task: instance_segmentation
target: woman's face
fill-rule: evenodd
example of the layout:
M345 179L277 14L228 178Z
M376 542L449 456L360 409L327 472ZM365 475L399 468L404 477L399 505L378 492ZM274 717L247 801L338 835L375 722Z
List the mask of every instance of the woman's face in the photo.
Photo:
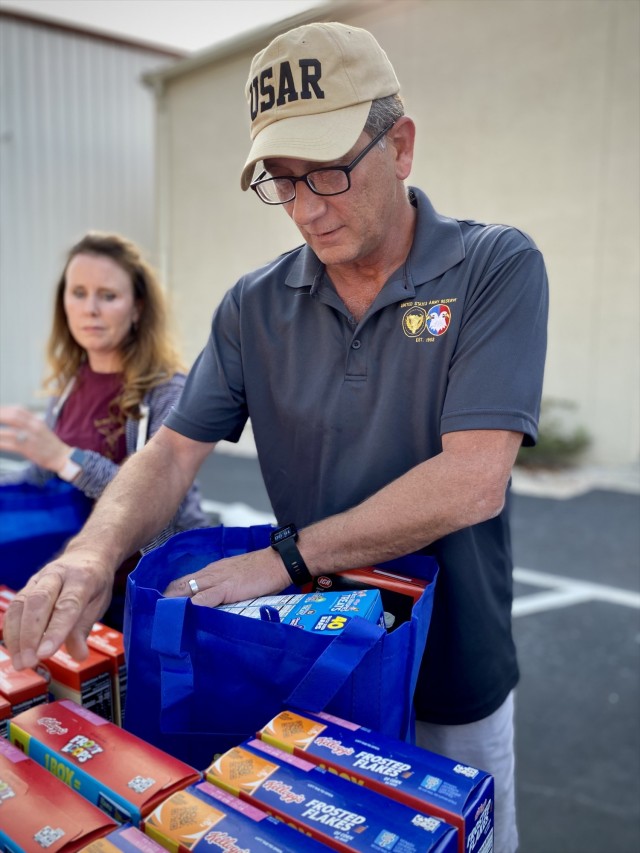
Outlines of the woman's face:
M89 254L79 254L72 259L66 270L63 304L70 331L76 342L86 350L90 366L94 371L102 373L119 372L122 368L121 348L130 331L132 324L138 321L140 314L139 307L134 298L133 285L129 274L110 258Z

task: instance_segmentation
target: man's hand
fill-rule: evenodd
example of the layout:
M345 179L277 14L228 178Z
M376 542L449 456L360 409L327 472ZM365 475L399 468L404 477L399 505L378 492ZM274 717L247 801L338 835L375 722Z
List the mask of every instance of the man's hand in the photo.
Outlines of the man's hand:
M88 654L86 639L94 623L106 610L111 599L115 568L109 568L97 560L91 550L79 548L62 555L31 577L24 588L18 592L9 607L4 620L4 640L15 670L33 667L40 661L53 655L64 641L70 654L77 660L84 660Z
M223 559L207 565L203 569L172 581L164 592L165 597L173 597L186 596L192 598L195 604L213 607L256 597L278 593L292 583L279 555L271 548L265 549ZM189 585L189 580L195 580L198 590L195 594Z

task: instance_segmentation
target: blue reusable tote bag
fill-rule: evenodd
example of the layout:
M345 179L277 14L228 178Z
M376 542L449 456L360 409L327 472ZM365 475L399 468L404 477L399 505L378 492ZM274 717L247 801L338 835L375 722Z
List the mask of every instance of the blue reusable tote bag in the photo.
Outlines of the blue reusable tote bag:
M0 485L0 583L16 590L21 589L35 572L60 552L68 540L79 531L91 512L93 502L74 486L53 476L41 486L28 483Z
M128 579L124 629L128 679L124 726L131 732L197 768L205 769L216 755L245 740L284 708L327 712L394 737L407 738L413 733L413 696L431 614L437 566L433 558L415 555L384 564L384 568L431 581L411 612L411 619L390 632L359 617L350 620L343 632L332 638L285 624L269 622L194 604L187 597L164 598L161 593L172 579L194 572L220 558L267 547L271 526L263 525L247 528L218 527L178 533L159 548L146 554Z

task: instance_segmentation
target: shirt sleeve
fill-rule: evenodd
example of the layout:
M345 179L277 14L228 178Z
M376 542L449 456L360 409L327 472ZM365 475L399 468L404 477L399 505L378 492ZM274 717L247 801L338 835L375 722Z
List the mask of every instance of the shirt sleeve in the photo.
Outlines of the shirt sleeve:
M503 228L489 253L478 251L481 261L475 265L467 295L461 329L449 369L447 391L441 421L441 432L476 429L501 429L523 432L525 445L536 444L547 342L548 280L542 256L530 239L514 229Z

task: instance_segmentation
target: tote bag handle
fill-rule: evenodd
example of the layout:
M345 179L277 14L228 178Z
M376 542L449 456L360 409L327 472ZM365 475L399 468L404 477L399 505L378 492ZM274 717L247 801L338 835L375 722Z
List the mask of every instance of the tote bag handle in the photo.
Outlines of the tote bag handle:
M188 607L196 606L186 597L159 599L156 604L151 641L151 647L158 653L161 667L161 706L160 715L161 729L166 732L181 732L189 729L188 699L193 695L194 687L193 667L190 652L184 650L183 638ZM332 639L285 701L284 706L310 710L323 710L342 687L365 656L387 632L383 627L357 617L350 620L340 634Z

